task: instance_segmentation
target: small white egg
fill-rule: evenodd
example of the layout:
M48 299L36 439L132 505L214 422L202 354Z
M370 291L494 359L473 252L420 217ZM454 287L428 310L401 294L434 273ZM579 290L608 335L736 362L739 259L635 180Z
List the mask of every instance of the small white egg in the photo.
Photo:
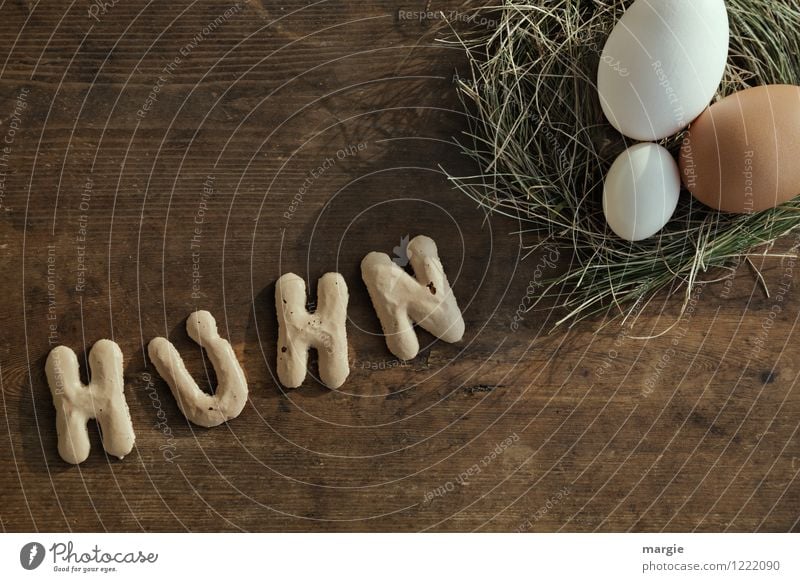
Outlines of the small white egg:
M613 163L604 181L603 208L606 219L613 232L621 238L630 241L637 241L645 239L657 233L669 221L677 206L681 185L679 169L675 160L665 148L655 143L640 143L624 151Z
M729 40L729 23L724 0L636 0L626 11L612 30L603 49L598 69L597 86L602 108L609 122L626 137L642 141L656 141L673 135L691 123L708 105L718 88L726 66Z

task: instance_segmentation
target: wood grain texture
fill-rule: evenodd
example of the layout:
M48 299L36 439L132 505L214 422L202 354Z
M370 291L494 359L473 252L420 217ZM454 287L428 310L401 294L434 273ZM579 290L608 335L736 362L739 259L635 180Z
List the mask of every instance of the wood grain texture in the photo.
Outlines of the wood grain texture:
M703 288L690 316L657 340L636 340L598 318L548 335L558 311L529 312L516 332L509 325L542 259L521 257L518 222L490 216L450 187L440 168L466 173L477 171L452 143L469 126L454 90L453 75L467 73L461 51L434 41L435 22L403 18L399 10L426 10L425 2L247 2L224 18L232 3L184 2L119 2L92 19L88 2L3 2L0 8L0 141L13 128L0 204L2 428L0 432L0 522L4 531L354 531L419 530L548 531L793 531L800 517L800 467L797 321L800 299L793 283L776 299L787 263L771 259L761 265L773 297L767 298L746 267L725 282ZM403 236L423 233L435 238L468 326L464 342L449 346L420 331L423 350L416 360L400 364L388 354L359 272L360 259L371 250L390 252ZM126 391L137 436L136 450L123 461L106 459L93 424L91 458L76 468L61 462L56 451L55 416L44 374L44 360L55 341L75 349L81 362L89 346L101 337L117 340L125 356ZM311 378L297 390L285 391L275 381L274 281L291 270L312 283L329 270L340 271L350 287L349 338L352 373L342 390L331 393ZM189 425L144 354L147 340L166 333L202 385L215 385L213 371L184 331L185 317L195 308L209 309L241 359L250 383L250 401L239 419L211 430ZM636 333L665 330L676 318L677 302L660 297L644 314ZM430 2L430 9L457 10L456 3ZM79 260L85 267L85 286L79 287ZM27 106L13 114L22 91Z

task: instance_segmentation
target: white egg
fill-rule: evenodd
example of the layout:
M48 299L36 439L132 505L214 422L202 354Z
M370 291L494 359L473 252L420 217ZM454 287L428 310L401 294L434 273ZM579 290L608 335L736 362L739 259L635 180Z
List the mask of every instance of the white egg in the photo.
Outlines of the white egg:
M616 235L628 241L638 241L656 234L669 221L677 206L681 186L679 169L672 155L663 147L654 143L640 143L626 150L614 161L604 181L603 208L607 222Z
M708 105L718 88L723 75L728 55L729 27L727 11L723 0L635 0L614 27L603 49L598 70L597 85L602 108L609 122L625 136L641 141L658 140L673 135L691 123Z

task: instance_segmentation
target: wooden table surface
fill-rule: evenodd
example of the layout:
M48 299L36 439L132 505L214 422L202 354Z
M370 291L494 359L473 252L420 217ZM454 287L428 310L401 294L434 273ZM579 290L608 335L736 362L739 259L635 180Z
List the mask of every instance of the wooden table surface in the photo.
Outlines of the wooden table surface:
M468 74L461 50L435 42L436 19L419 14L425 2L207 2L68 2L19 0L0 2L0 170L1 341L0 522L3 531L416 531L787 531L800 529L800 402L797 324L800 302L794 283L778 303L777 290L790 263L768 259L762 268L773 295L769 299L746 267L724 282L702 288L682 322L658 339L642 341L598 318L548 334L559 311L528 312L517 331L509 325L536 271L552 272L544 257L521 258L518 222L486 213L451 187L440 168L467 174L477 171L452 143L468 125L454 90L454 76ZM465 341L450 346L420 331L423 350L416 360L400 364L387 350L359 272L360 259L372 249L390 253L403 237L423 233L435 238L467 324ZM94 422L90 424L92 452L81 466L66 465L56 451L55 415L43 368L49 349L63 343L80 355L101 337L116 340L124 353L125 389L137 437L135 450L122 461L105 457ZM275 379L277 325L273 302L275 280L290 270L313 282L326 271L342 272L350 289L348 333L352 372L342 390L331 392L310 378L297 390L283 390ZM176 344L201 386L214 385L213 371L184 330L186 316L197 307L211 311L232 343L249 379L250 401L239 418L214 429L190 425L144 355L147 341L164 333ZM676 301L659 298L633 331L645 334L667 328L679 313ZM449 10L466 27L455 3L432 2L430 10Z

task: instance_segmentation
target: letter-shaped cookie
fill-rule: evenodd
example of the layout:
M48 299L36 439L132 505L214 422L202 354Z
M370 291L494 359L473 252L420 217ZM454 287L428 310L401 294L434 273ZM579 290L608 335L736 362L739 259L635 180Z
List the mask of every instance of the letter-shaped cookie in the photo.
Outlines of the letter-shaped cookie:
M389 350L400 359L407 360L417 356L419 349L419 342L413 327L413 321L438 338L449 343L461 341L465 330L465 324L439 258L436 244L428 237L420 235L411 240L407 247L408 258L415 275L414 279L384 253L371 252L361 262L362 276L382 326Z
M153 338L148 345L148 353L159 374L168 384L184 416L193 423L205 427L213 427L235 418L240 414L246 403L248 395L247 381L233 349L228 341L220 337L215 319L208 311L196 311L187 318L186 328L189 336L198 344L205 349L216 373L218 386L213 395L203 392L195 382L187 370L180 355L170 341L162 337Z
M349 375L349 369L346 324L348 297L347 285L340 274L331 272L321 276L318 285L318 303L314 314L306 311L306 284L302 278L292 273L283 274L276 283L275 297L279 331L277 358L277 370L280 381L286 387L294 388L301 385L306 376L309 347L318 351L320 380L329 388L335 389L341 386Z
M119 347L115 342L103 339L95 343L89 352L90 384L84 386L80 379L78 361L75 352L66 346L58 346L49 353L46 363L46 374L56 412L56 423L58 439L58 451L63 460L77 465L87 459L90 450L87 422L94 417L100 426L103 446L107 453L121 459L132 451L135 440L135 436L127 403L124 394L123 356Z

